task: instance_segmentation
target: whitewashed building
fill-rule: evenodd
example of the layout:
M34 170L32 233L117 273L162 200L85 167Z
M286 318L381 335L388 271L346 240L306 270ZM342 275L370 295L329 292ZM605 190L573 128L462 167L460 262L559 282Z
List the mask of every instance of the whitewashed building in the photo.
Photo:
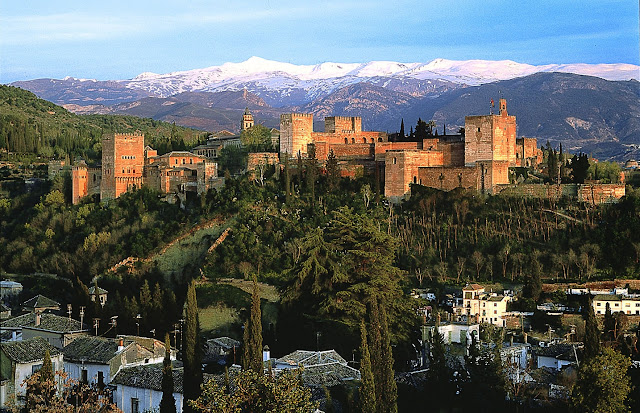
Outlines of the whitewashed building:
M162 363L143 365L123 368L118 372L111 383L112 387L116 387L113 393L113 400L117 407L125 413L141 413L158 409L162 398ZM183 406L183 368L172 368L174 388L173 396L176 404L176 410L178 413L182 412Z
M50 344L43 338L38 337L26 340L0 343L0 408L6 407L11 400L16 400L19 404L23 401L26 389L21 384L30 376L42 367L45 354L48 349L50 353L53 371L63 370L63 356L61 352Z

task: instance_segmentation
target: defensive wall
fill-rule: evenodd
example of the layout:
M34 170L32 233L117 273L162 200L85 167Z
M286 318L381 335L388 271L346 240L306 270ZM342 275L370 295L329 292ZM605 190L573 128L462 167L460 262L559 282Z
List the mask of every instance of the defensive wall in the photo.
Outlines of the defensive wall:
M504 195L545 199L557 201L564 197L575 199L581 202L593 204L612 203L616 202L625 195L625 184L607 184L591 183L589 184L530 184L508 185L502 185L498 187L497 191Z

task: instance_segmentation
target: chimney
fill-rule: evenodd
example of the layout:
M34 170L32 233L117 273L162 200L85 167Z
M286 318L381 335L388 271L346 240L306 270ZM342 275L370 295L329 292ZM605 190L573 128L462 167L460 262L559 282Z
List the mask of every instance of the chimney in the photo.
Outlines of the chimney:
M270 359L270 350L268 346L266 344L263 349L263 362L269 361Z
M35 314L35 321L34 325L37 326L39 326L41 322L41 313L38 311L36 311Z
M119 338L118 341L118 346L117 351L120 352L123 350L124 350L124 340L123 338Z
M510 346L513 346L514 341L514 337L512 334L510 337Z
M523 333L523 335L524 343L527 344L528 342L528 335L527 333Z

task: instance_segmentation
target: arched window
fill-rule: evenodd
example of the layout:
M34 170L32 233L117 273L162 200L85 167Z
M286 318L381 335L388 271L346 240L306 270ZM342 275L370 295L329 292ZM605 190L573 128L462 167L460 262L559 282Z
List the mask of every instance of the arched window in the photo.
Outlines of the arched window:
M364 144L365 142L366 144L366 138L362 138Z
M343 143L348 144L348 138L345 138L344 140L345 142Z
M393 164L397 164L397 159L395 156L393 159Z
M352 143L356 144L355 143L355 138L352 138Z

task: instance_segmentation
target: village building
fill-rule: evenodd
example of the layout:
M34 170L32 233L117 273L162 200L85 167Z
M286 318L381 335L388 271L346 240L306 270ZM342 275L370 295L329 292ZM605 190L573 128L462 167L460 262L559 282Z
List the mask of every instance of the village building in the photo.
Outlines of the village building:
M48 313L33 312L3 321L0 325L0 333L10 335L7 341L13 341L26 340L36 337L41 337L56 348L60 349L67 345L79 337L87 336L89 331L85 325L69 317L63 317Z
M22 305L22 310L35 313L36 312L42 313L46 311L60 311L60 304L55 301L44 296L40 294L26 301Z
M125 413L138 413L158 410L163 395L162 388L162 373L163 363L145 365L122 368L116 375L111 383L112 387L116 387L113 393L113 400L117 407ZM172 372L174 389L172 394L176 404L176 410L178 413L182 412L184 403L183 396L183 383L184 373L183 368L179 368L173 367Z
M45 354L49 351L51 359L53 371L63 370L63 355L59 350L49 344L46 339L39 337L35 337L27 340L0 343L0 408L7 408L10 402L14 401L20 404L24 403L24 397L27 389L22 385L26 379L42 367Z
M89 294L93 302L98 302L103 308L107 301L108 291L102 288L94 286L93 286L89 288Z
M484 287L477 284L471 284L466 286L462 290L463 296L462 308L458 307L454 307L454 313L464 319L472 319L482 323L489 323L501 327L506 327L507 304L513 300L513 296L506 294L501 294L486 292Z
M235 364L240 360L242 343L240 341L227 337L219 337L207 340L204 350L202 363L206 365L212 364L217 365Z
M276 373L287 370L302 368L302 380L304 385L311 388L312 392L342 384L349 381L360 380L360 371L348 365L347 361L334 350L317 351L297 350L287 355L273 360L273 368Z
M162 345L163 353L161 357L156 350L157 344L149 339L144 341L153 346L154 352L132 339L127 340L123 337L112 339L97 337L82 337L75 340L63 348L65 372L72 378L82 383L94 385L101 387L109 384L120 369L131 366L160 363L164 358L164 345ZM175 355L172 351L172 359L175 359Z
M558 343L541 346L534 346L532 349L533 356L535 359L535 364L537 368L548 368L559 371L565 367L572 365L577 367L578 363L578 355L582 353L582 345L580 344Z
M22 291L23 287L21 283L9 280L0 280L0 300L4 300L13 297L18 296Z
M592 301L593 308L596 315L605 315L607 303L610 307L611 313L622 312L628 315L640 315L640 297L632 297L616 294L599 294L594 297Z

